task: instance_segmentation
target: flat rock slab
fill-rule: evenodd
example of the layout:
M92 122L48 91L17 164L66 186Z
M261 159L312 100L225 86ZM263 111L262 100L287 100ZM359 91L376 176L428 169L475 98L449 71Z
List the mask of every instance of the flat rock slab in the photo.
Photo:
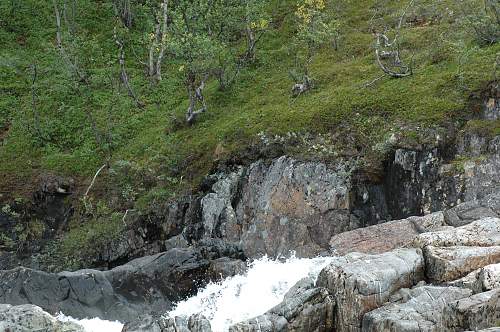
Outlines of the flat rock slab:
M317 286L326 288L336 301L334 327L338 331L360 331L362 318L364 314L381 306L388 300L393 293L402 288L409 288L416 284L424 278L424 259L420 249L399 249L391 252L375 255L350 254L343 257L344 261L340 260L336 261L325 268L318 277Z
M429 279L434 282L449 282L463 277L475 270L491 264L495 264L500 262L500 246L486 247L466 247L462 246L446 247L438 247L428 246L423 249L425 260L426 270L426 274Z
M439 332L443 331L443 311L448 302L456 301L471 295L472 291L465 289L454 287L423 286L404 290L404 301L401 303L393 303L385 305L364 315L363 319L362 328L362 332L411 332L418 331Z
M330 247L333 252L339 255L344 255L350 252L358 252L372 254L383 253L398 248L409 246L412 242L420 233L437 229L444 226L444 216L442 212L438 212L422 217L412 217L401 220L389 222L364 228L361 228L336 235L330 239Z
M424 233L419 235L414 244L419 247L430 246L442 247L451 246L489 246L500 245L500 218L483 218L461 227L445 229L446 230Z

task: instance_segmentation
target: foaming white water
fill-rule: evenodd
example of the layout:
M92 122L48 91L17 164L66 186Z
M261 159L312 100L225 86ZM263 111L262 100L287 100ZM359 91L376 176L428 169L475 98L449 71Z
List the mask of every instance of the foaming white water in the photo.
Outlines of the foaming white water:
M124 325L117 321L109 321L98 319L100 318L84 319L78 320L60 313L56 317L59 321L64 322L70 322L75 323L83 327L85 332L121 332Z
M334 258L330 257L321 257L310 259L300 259L293 257L283 262L272 260L265 257L251 263L246 274L228 278L218 283L211 283L199 291L197 295L177 304L174 309L166 314L167 317L186 316L201 313L210 321L213 332L223 332L228 330L229 326L262 314L281 302L287 291L296 283L303 278L309 276L316 278L321 270Z

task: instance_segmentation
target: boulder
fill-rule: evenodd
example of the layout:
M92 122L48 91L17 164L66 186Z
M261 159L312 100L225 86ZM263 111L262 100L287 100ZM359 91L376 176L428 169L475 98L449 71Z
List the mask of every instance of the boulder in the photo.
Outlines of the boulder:
M449 302L455 301L469 296L473 293L469 290L455 287L422 286L411 289L404 289L400 291L400 302L387 304L364 315L362 325L362 332L410 332L419 331L438 332L443 331L443 311Z
M402 288L412 287L424 278L424 260L420 249L399 249L391 252L375 255L351 254L344 256L343 260L339 259L323 269L318 278L317 286L326 288L336 301L334 327L338 331L360 331L362 318L364 314L381 306L388 300L393 293Z
M424 248L424 252L426 271L426 275L432 282L449 282L465 276L469 273L479 268L500 262L500 246L484 247L467 247L463 246L445 247L438 247L428 246Z
M39 306L50 313L61 312L76 318L95 317L126 322L146 313L163 313L171 307L172 301L177 301L194 293L198 285L203 282L210 262L205 260L196 252L191 249L173 249L167 252L137 259L108 271L84 270L54 274L23 268L17 268L12 270L0 271L0 303L18 304L34 304Z
M85 332L82 326L69 322L62 322L45 312L39 307L32 305L24 305L14 306L7 304L0 304L0 331L11 332L30 332L34 331L55 332Z
M482 202L477 200L472 200L460 204L444 212L445 218L446 223L451 226L456 227L463 226L477 220L486 218L491 217L499 217L498 213L494 210L487 204L488 200L485 200L485 204L482 204ZM492 197L494 197L500 205L500 198L496 195Z
M500 218L483 218L461 227L453 228L448 228L444 230L425 233L419 235L414 242L414 246L423 247L428 245L440 247L451 246L489 246L500 245Z
M442 212L437 212L423 217L412 217L402 220L394 221L346 232L333 236L330 241L330 247L333 252L337 254L342 255L352 252L358 252L374 254L386 252L398 248L408 246L412 243L416 236L423 232L430 231L438 229L444 225L444 217Z

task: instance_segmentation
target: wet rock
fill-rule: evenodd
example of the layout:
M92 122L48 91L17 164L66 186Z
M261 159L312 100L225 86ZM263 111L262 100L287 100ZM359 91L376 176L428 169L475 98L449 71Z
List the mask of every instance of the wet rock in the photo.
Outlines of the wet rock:
M237 259L233 259L226 257L221 257L221 258L211 261L207 274L207 277L211 280L218 280L237 275L245 273L247 269L247 265L244 261Z
M423 249L425 259L426 271L426 276L431 280L435 282L449 282L465 276L469 273L479 268L500 262L500 246L484 247L468 247L463 246L445 247L438 247L428 246Z
M464 226L420 234L416 239L414 243L416 246L423 247L428 245L435 246L487 246L500 245L500 218L483 218L485 219L478 220Z
M358 252L374 254L390 251L397 248L409 246L420 233L438 229L444 225L444 217L442 212L438 212L422 217L412 217L402 220L394 221L346 232L333 236L329 243L332 251L339 255L343 255L352 252Z
M129 321L142 314L155 312L162 313L170 307L172 302L193 294L199 284L204 282L209 263L196 252L189 249L174 249L167 252L137 259L108 271L85 270L53 274L22 268L17 268L13 270L0 271L0 303L21 304L35 304L52 313L60 311L77 318L92 317L98 317L111 320Z
M474 293L478 293L487 291L492 290L496 288L500 288L500 264L491 264L493 265L488 265L480 269L474 271L470 273L466 276L462 278L448 283L448 285L471 289Z
M339 260L326 267L318 277L317 286L326 288L336 300L335 313L335 331L359 331L361 327L361 320L364 314L383 305L393 293L402 288L412 287L424 278L424 262L421 249L399 249L391 252L375 255L351 254L344 256L345 261Z
M330 331L333 325L333 310L334 302L325 289L315 287L314 282L311 278L305 278L300 281L285 294L283 301L263 315L251 319L234 325L229 328L229 332L292 331Z
M81 326L68 322L61 322L42 310L41 308L33 305L24 305L14 306L6 304L0 304L0 331L11 332L27 332L34 331L57 332L84 332L84 330Z
M449 302L455 301L470 296L472 291L455 287L423 286L402 290L405 294L400 296L405 300L399 303L395 303L387 304L364 315L362 325L362 332L396 332L431 331L439 332L444 330L443 321L443 312Z

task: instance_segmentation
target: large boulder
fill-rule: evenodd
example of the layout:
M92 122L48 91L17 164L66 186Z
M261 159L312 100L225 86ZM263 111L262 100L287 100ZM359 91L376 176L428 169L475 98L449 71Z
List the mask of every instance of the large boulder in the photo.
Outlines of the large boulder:
M173 249L167 252L137 259L108 271L86 270L54 274L23 268L17 268L12 270L0 271L0 303L18 304L36 304L51 313L62 312L75 318L96 317L112 320L129 321L145 313L163 313L171 307L172 301L177 301L194 293L198 285L204 282L206 272L209 266L209 261L204 259L196 252L190 249Z
M0 331L11 332L31 332L35 331L54 332L84 332L83 327L70 322L61 322L46 312L45 312L39 307L32 305L24 305L14 306L7 304L0 304Z
M417 331L438 332L443 331L443 312L448 303L454 301L470 296L472 293L470 290L454 287L422 286L411 289L404 289L398 292L399 297L393 297L400 301L393 303L387 304L364 315L363 319L362 328L362 332L412 332Z
M484 247L466 247L462 246L446 247L438 247L428 246L424 248L424 252L426 271L426 275L432 282L449 282L465 276L469 273L477 269L491 264L500 263L500 246Z
M383 305L393 293L402 288L409 288L416 284L424 278L424 260L420 249L399 249L391 252L375 255L350 254L344 257L344 261L339 259L323 269L318 278L316 286L326 288L336 301L334 327L338 331L360 331L362 318L364 314Z
M364 228L361 228L336 235L331 238L330 243L331 250L337 254L342 255L352 252L358 252L374 254L386 252L398 248L408 246L414 241L415 237L422 233L438 229L444 225L444 217L442 212L437 212L421 217L410 217L406 219L384 223Z

